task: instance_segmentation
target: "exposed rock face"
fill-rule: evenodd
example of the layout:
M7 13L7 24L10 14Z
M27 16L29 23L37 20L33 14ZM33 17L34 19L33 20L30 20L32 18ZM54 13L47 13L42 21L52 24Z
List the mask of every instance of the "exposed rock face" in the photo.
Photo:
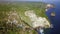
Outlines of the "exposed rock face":
M37 17L37 16L34 12L33 10L28 10L30 11L26 11L25 14L25 15L29 17L32 22L33 28L40 27L41 27L45 28L46 26L50 27L50 25L47 19L43 17L39 16L41 17Z
M45 11L48 11L50 7L51 8L54 8L55 6L51 4L47 4L46 7Z
M52 11L51 16L55 16L55 13L53 12Z
M48 4L47 3L46 8L54 8L54 5L50 4Z

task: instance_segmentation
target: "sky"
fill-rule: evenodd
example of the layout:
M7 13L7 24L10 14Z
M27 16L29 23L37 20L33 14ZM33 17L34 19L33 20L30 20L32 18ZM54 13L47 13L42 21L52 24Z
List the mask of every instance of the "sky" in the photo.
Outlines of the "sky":
M50 1L48 2L53 1L60 1L60 0L0 0L1 1L46 1L44 2Z

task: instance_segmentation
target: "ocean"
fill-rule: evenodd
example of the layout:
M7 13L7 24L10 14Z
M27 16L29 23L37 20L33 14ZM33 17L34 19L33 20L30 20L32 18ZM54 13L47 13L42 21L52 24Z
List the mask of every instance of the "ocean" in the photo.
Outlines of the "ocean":
M49 34L60 34L60 1L57 2L57 1L53 2L45 2L48 3L56 5L54 6L56 7L52 9L52 8L47 12L46 13L51 23L52 25L53 23L53 28L51 28ZM53 10L55 12L55 16L53 18L50 14Z

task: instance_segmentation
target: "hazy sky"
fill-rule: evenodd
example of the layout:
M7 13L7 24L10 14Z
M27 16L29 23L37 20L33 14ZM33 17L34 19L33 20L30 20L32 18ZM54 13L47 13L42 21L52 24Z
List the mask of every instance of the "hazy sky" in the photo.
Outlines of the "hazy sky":
M1 1L60 1L60 0L0 0Z

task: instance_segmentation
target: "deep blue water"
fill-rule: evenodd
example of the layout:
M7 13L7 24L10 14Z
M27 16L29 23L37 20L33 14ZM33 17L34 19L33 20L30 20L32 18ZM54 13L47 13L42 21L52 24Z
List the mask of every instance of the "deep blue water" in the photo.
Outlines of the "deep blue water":
M48 17L51 23L52 25L53 23L54 28L50 29L50 30L49 34L60 34L60 2L46 2L48 3L56 5L55 6L55 8L50 8L46 13L46 14ZM50 15L52 11L54 11L56 15L54 16L56 17L53 17Z

